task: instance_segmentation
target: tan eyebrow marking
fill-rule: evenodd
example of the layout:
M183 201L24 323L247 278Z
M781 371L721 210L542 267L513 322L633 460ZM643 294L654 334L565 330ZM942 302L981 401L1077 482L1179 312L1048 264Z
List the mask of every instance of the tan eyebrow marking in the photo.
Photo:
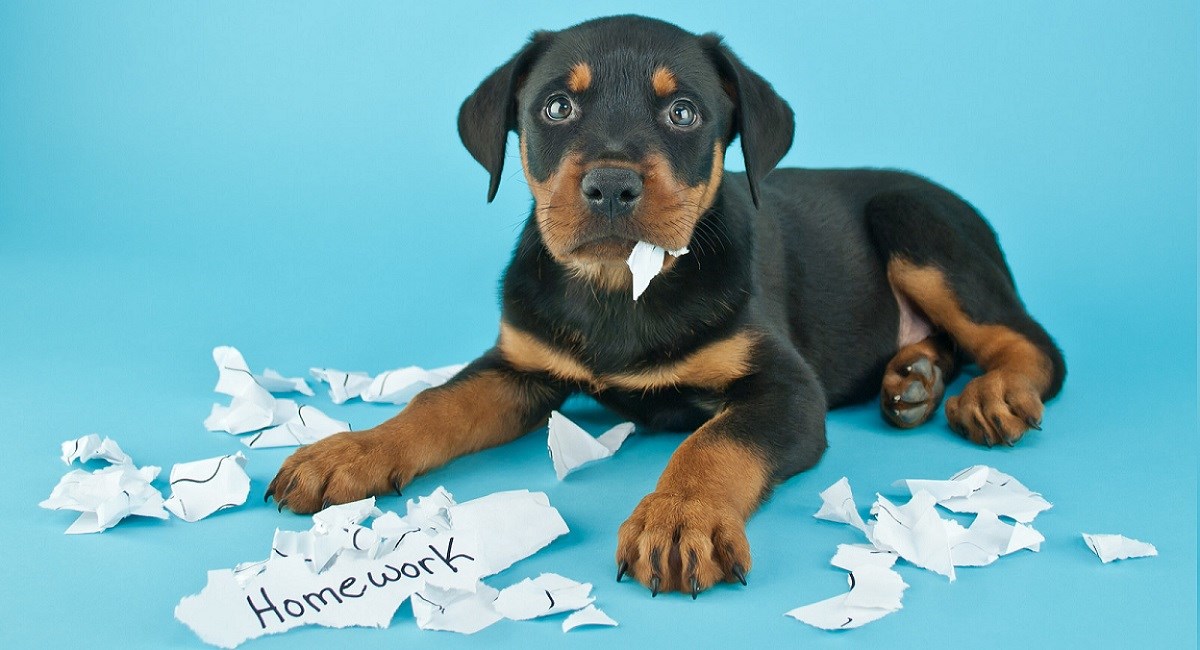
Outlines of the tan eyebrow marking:
M590 66L585 62L578 62L571 69L568 76L567 85L571 92L578 93L585 91L590 87L592 80L592 71Z
M675 76L670 70L663 66L660 66L652 73L651 82L657 96L664 97L673 93L677 90L678 86L677 80Z

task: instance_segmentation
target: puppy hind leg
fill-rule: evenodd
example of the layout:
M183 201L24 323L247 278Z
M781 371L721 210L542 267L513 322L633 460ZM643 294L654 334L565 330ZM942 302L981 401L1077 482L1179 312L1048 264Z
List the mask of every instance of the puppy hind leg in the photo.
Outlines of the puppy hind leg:
M1025 312L993 232L969 204L944 190L933 186L879 195L868 204L867 214L875 244L885 258L892 289L914 304L936 328L946 333L965 355L979 364L985 373L969 382L961 395L946 400L946 418L953 429L978 444L1015 443L1029 428L1040 428L1045 401L1059 392L1066 372L1062 354L1044 329Z

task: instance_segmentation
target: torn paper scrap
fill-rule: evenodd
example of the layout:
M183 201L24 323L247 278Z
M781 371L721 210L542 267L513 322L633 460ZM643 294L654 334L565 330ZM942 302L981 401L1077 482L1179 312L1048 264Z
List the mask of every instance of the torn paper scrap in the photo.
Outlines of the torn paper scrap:
M369 517L383 515L375 506L374 496L359 501L330 506L311 516L314 523L310 530L304 531L275 530L268 562L279 558L301 558L313 572L324 572L342 554L364 557L377 557L382 554L377 552L382 537L377 530L360 525ZM398 549L397 545L389 548L388 553Z
M498 493L460 504L441 486L429 495L408 503L409 516L377 510L374 498L326 508L313 516L313 526L307 531L276 531L268 560L238 564L233 570L209 571L208 585L198 594L181 599L175 615L207 643L231 648L246 640L308 624L338 627L353 625L385 627L403 600L418 592L413 601L414 612L422 629L440 629L470 633L493 623L501 617L493 605L500 593L479 581L540 549L568 529L544 494L521 491ZM551 581L550 588L565 603L577 602L579 589L588 603L590 587L555 576L568 584Z
M618 622L614 620L594 605L588 605L588 606L573 613L565 618L562 623L562 629L564 633L581 626L618 626Z
M265 390L262 386L256 382L242 354L235 348L231 346L216 346L212 352L213 359L218 368L218 382L214 388L215 392L231 396L237 396L245 392L250 385Z
M272 393L282 393L297 392L307 396L313 396L314 392L303 377L286 377L272 369L266 368L261 375L254 375L255 380L264 388Z
M406 523L434 532L449 530L451 526L448 513L449 508L458 505L452 494L440 485L430 494L414 500L409 498L406 505L406 515L404 519Z
M897 481L896 485L902 485L907 487L912 496L922 490L930 493L939 502L958 497L966 497L977 490L983 487L987 480L990 468L980 465L976 465L963 470L948 480L908 479Z
M239 585L244 587L250 579L261 574L265 569L270 559L252 562L245 562L237 564L232 571Z
M413 611L418 627L423 630L449 631L464 634L473 634L503 619L495 609L493 604L499 592L495 589L480 582L473 591L450 589L443 589L429 585L413 594L411 602Z
M251 448L266 448L307 445L317 442L334 434L350 430L349 423L332 418L315 407L308 405L299 405L289 400L277 400L275 417L272 421L278 421L282 418L282 423L262 430L255 434L241 438L242 443ZM289 416L283 417L281 412L285 410L294 412ZM280 403L285 403L281 409Z
M952 561L955 566L984 566L990 564L1000 557L1022 550L1039 551L1044 538L1037 530L1018 522L1014 525L1010 525L1000 520L995 514L985 510L981 510L969 528L964 528L955 521L945 520Z
M235 396L245 391L245 382L252 382L270 393L297 392L312 396L312 391L303 378L287 378L276 371L268 368L260 375L252 373L240 351L231 346L219 346L213 349L213 357L218 367L219 373L218 383L214 390L223 394Z
M631 422L626 422L614 426L596 438L597 443L598 442L612 453L614 453L622 446L624 442L635 430L635 425Z
M371 528L379 540L375 552L376 557L396 550L410 535L423 532L421 527L408 523L405 519L390 511L374 519L371 524ZM432 531L428 534L434 534L441 531Z
M106 467L92 472L74 470L63 476L48 498L40 503L40 507L55 510L73 510L82 513L65 532L71 534L96 533L110 528L126 517L133 515L165 519L169 516L163 508L164 501L161 493L150 484L160 472L160 468L152 466L140 468L124 463Z
M632 284L633 300L636 301L648 287L651 280L661 272L666 253L670 253L674 257L679 257L689 252L687 248L672 250L667 250L644 241L639 241L634 247L626 262L631 272L633 280Z
M214 404L204 424L209 431L223 431L233 434L247 433L279 423L274 421L275 399L268 390L258 383L238 349L228 346L219 346L213 349L212 356L218 368L218 379L214 391L232 397L229 405Z
M595 599L589 595L593 586L589 583L580 583L553 573L544 573L533 579L526 579L499 592L494 603L495 610L506 618L513 620L526 620L580 609L592 603Z
M908 586L897 572L889 568L867 565L863 565L848 574L850 592L846 594L845 604L852 607L879 608L895 611L901 608L901 596Z
M983 469L987 471L986 479L982 486L965 496L940 499L938 504L954 512L965 513L977 513L984 509L1002 517L1008 517L1024 524L1030 524L1039 513L1053 506L1040 495L1030 490L1015 478L994 468L983 466L974 466L959 473L956 477L964 477L969 473Z
M302 378L287 378L268 368L262 376L251 373L241 353L235 347L219 346L213 350L213 358L218 367L219 375L215 391L232 397L228 405L214 404L204 424L209 431L223 431L237 435L262 430L258 434L243 439L242 443L252 448L291 446L310 444L336 433L350 429L348 424L331 418L312 406L300 405L289 399L276 399L271 392L300 392L307 395L314 394Z
M341 404L362 394L371 384L373 380L369 374L362 372L347 372L335 369L317 368L311 368L310 372L315 379L326 383L330 386L329 393L331 400L336 404Z
M851 572L864 566L872 566L886 568L893 567L898 557L895 552L878 549L871 545L849 544L838 544L836 553L831 560L832 565Z
M369 386L361 392L360 396L363 401L368 402L399 404L406 404L417 394L423 390L443 384L464 368L466 364L458 364L428 370L415 366L386 371L374 377Z
M273 369L267 368L261 375L252 373L241 352L232 346L219 346L213 349L213 357L219 371L218 383L214 391L231 396L237 396L245 392L247 383L252 383L271 393L297 392L310 396L314 394L303 378L291 378L285 377Z
M1089 548L1106 564L1113 561L1134 558L1157 556L1158 552L1154 545L1117 534L1093 534L1083 533L1082 535Z
M209 415L204 421L205 428L210 431L222 431L236 435L259 430L274 424L275 399L264 388L257 391L251 390L242 396L234 397L229 405L213 404Z
M333 531L352 525L359 525L368 518L381 516L382 512L376 507L376 501L374 497L368 497L364 499L343 504L331 505L312 515L314 523L313 531L319 534L327 534Z
M447 509L456 503L451 494L440 486L433 493L415 500L409 499L407 503L407 515L402 517L393 512L386 512L372 520L371 528L378 536L380 540L375 551L377 556L394 550L418 533L433 535L451 530L447 515Z
M127 464L132 463L131 457L123 451L115 441L107 437L102 439L96 434L91 434L76 439L63 442L61 446L63 462L69 466L75 461L83 463L96 459L107 461L112 464Z
M544 493L517 490L492 494L446 508L446 515L453 531L478 531L481 536L486 535L486 543L480 542L479 554L484 577L500 572L520 560L530 556L570 529Z
M791 610L786 615L818 628L828 630L853 629L879 619L902 608L902 596L908 586L897 572L889 568L866 564L847 575L851 591L841 595Z
M945 521L938 516L934 497L926 491L920 491L904 506L896 506L879 494L871 512L876 517L869 533L870 540L877 548L894 551L909 562L948 577L952 581L956 579Z
M869 532L859 512L847 478L843 477L828 488L820 493L822 504L818 512L813 515L816 518L850 525L865 533Z
M558 411L552 411L549 419L547 445L557 478L561 480L574 471L589 463L611 457L635 429L633 423L621 423L598 437L594 437Z
M188 522L195 522L220 510L245 504L250 488L250 479L244 469L246 461L245 455L239 452L235 454L173 465L169 479L172 491L163 506L176 516Z
M478 574L481 568L476 558L456 550L455 533L435 537L424 546L404 545L397 551L376 559L343 557L323 574L313 573L300 558L282 558L268 562L262 572L241 584L230 569L209 571L207 585L197 594L182 598L175 610L175 617L189 627L205 642L224 648L232 648L247 640L288 630L302 625L386 627L402 602L422 587L431 576L450 573Z
M281 559L296 559L302 561L313 572L320 573L326 570L333 562L342 550L342 546L338 541L327 535L316 535L311 531L291 531L276 529L267 563L275 562Z

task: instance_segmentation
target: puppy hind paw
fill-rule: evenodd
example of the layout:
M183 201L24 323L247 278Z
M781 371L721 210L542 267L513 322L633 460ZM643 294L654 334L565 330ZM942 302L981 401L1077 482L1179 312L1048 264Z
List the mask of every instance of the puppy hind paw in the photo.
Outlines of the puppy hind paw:
M881 393L881 409L887 421L900 428L912 428L926 422L936 411L945 390L942 370L923 350L901 351L889 364L883 379Z

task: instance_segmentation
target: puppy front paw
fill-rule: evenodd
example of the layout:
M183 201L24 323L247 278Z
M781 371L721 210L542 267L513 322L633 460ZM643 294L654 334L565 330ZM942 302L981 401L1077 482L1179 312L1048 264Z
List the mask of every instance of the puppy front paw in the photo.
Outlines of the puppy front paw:
M266 491L265 500L274 497L280 509L286 507L299 514L313 513L333 504L341 504L392 491L399 492L416 474L415 469L406 465L403 458L380 432L371 430L360 432L342 432L301 448L287 458Z
M651 590L653 597L662 591L678 591L691 594L694 599L700 592L719 582L737 580L745 584L745 576L751 567L749 547L744 530L744 521L733 509L712 499L689 497L657 492L645 496L619 530L617 555L618 579L628 573Z

